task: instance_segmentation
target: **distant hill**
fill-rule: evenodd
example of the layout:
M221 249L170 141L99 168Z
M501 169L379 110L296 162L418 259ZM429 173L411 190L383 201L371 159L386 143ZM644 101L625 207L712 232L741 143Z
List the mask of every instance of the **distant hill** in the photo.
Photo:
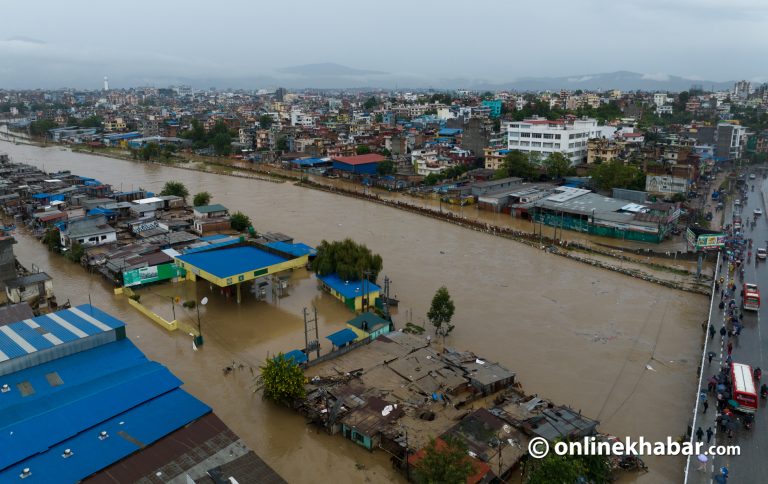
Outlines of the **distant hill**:
M694 84L709 89L720 90L732 88L734 81L721 82L704 80L697 80L666 74L647 74L625 71L557 77L522 77L511 81L497 82L473 77L433 78L399 75L385 72L359 69L332 63L320 63L287 67L260 75L235 78L159 78L137 80L137 85L146 84L164 85L182 83L201 88L213 87L250 89L283 87L291 89L313 88L322 89L382 88L387 89L429 89L448 90L452 89L537 91L582 90L603 90L618 89L624 91L642 90L647 91L668 91L675 92L690 89Z

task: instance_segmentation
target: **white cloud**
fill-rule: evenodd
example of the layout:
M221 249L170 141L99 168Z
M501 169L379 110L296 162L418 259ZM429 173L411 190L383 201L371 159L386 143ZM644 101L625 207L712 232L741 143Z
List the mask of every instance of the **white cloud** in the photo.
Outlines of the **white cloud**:
M667 74L661 73L646 73L642 75L642 79L649 80L664 82L662 81L668 81L671 77Z

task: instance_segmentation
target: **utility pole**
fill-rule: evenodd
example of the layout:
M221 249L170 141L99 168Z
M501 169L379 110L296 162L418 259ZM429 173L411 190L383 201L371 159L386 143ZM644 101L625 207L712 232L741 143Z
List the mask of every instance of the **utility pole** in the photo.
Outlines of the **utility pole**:
M313 307L313 317L310 318L308 310L305 306L303 310L305 333L305 352L309 357L309 353L313 350L316 350L316 358L320 356L318 327L317 320L317 311L316 307ZM314 339L310 341L310 332L314 329L315 334Z

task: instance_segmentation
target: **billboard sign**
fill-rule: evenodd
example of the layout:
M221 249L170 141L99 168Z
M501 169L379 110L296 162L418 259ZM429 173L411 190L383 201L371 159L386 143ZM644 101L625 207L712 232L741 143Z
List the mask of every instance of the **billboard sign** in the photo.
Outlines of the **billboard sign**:
M689 227L686 234L689 245L693 247L697 250L707 250L718 249L724 247L727 235L719 233L712 233L696 235Z

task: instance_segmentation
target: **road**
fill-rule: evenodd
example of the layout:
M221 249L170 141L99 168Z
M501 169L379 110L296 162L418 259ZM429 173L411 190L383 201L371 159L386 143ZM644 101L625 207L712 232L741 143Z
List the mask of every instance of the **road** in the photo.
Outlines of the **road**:
M716 411L716 400L710 395L709 408L705 414L701 414L703 407L699 406L699 413L693 432L700 426L705 432L709 426L715 433L711 442L719 445L740 445L740 455L716 457L707 464L706 469L702 469L695 457L691 459L688 478L689 483L711 483L719 472L720 467L725 466L729 469L729 483L765 482L768 475L768 427L768 411L765 400L761 399L752 430L746 430L741 425L730 440L723 432L718 431L715 423ZM724 339L717 333L708 342L707 351L716 353L710 365L705 360L702 386L705 391L708 377L716 373L727 356L726 346L730 340L733 344L732 361L768 370L768 328L762 328L762 321L768 320L768 305L765 301L765 296L768 292L768 261L755 264L754 259L745 269L744 282L757 283L762 293L761 309L756 312L745 312L744 327L740 336ZM754 209L760 208L763 212L755 228L746 232L745 236L754 240L753 251L758 247L768 245L768 221L765 201L768 197L768 181L760 179L751 182L756 190L748 193L748 199L742 210L743 220L751 220ZM723 323L723 312L719 309L716 298L710 319L718 331ZM737 291L742 285L737 279Z

